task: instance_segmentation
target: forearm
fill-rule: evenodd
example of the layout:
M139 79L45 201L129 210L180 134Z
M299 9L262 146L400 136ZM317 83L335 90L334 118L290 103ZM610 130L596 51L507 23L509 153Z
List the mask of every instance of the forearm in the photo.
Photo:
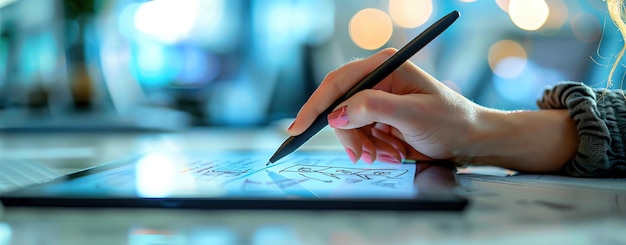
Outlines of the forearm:
M476 165L492 165L527 172L552 172L561 170L576 154L578 139L576 125L569 115L567 110L550 110L507 112L492 110L485 110L477 116L474 129L469 134L468 144L465 151L459 154L458 161Z

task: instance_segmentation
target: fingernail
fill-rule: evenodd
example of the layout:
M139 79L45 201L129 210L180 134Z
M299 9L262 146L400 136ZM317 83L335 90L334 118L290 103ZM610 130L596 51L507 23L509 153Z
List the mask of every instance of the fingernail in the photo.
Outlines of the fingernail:
M354 152L349 148L346 147L345 150L348 156L352 162L352 163L356 163L356 156Z
M288 131L290 131L294 125L295 123L295 119L290 125L287 130Z
M373 163L371 154L369 152L365 151L364 151L361 157L362 160L368 164L372 164Z
M343 126L348 125L349 121L347 113L347 106L344 106L339 109L332 112L328 115L328 122L330 126L334 128Z
M401 162L400 160L393 156L388 154L383 154L385 153L378 155L378 159L379 159L384 162L396 164L400 164Z

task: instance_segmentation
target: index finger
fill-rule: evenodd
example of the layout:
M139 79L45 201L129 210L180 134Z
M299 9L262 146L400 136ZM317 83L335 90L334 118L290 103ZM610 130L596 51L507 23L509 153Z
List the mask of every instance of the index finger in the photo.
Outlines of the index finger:
M287 131L291 135L298 135L308 128L318 115L328 108L334 102L343 95L358 82L397 51L396 49L391 48L387 48L367 58L351 62L328 74L324 79L320 85L309 98L302 107L298 113L294 122Z

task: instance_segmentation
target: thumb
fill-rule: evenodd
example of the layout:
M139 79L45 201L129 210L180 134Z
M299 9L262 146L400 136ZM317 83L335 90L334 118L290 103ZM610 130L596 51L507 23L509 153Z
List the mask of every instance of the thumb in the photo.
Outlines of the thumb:
M411 129L411 121L416 120L419 114L414 102L407 101L407 96L394 94L378 90L370 90L372 89L359 92L338 106L333 112L328 115L328 122L330 127L341 129L350 129L359 128L377 122L386 124L396 128L403 132Z

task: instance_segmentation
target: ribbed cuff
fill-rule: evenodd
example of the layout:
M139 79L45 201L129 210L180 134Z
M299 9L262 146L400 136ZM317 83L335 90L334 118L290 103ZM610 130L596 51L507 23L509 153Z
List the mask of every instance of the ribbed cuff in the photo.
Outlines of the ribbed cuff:
M599 177L622 176L626 175L626 166L624 162L624 147L622 137L626 137L620 131L620 121L623 128L626 120L626 104L623 97L614 91L596 91L581 83L569 82L557 84L554 88L545 90L543 98L537 102L540 109L567 109L577 126L579 142L577 153L568 165L563 168L565 174L582 177Z

